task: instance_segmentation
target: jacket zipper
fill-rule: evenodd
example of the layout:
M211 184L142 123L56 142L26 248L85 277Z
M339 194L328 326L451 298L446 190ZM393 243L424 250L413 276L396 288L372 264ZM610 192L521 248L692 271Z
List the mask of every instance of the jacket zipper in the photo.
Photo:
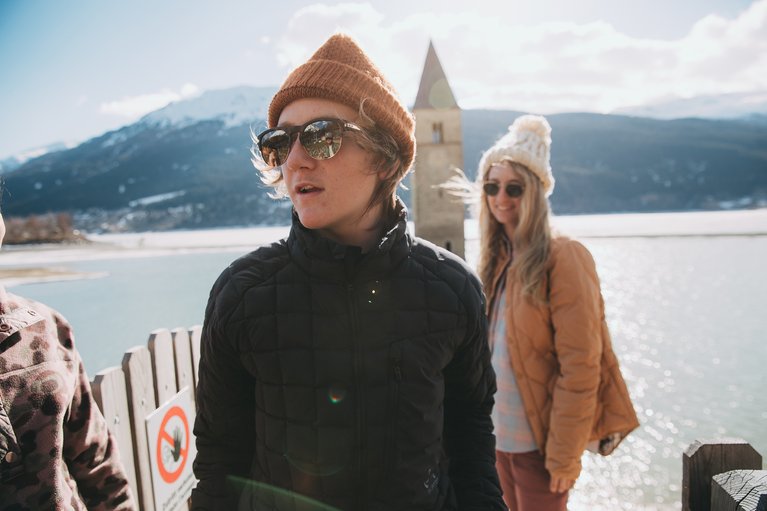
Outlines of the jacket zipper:
M393 418L397 415L399 396L399 387L402 380L401 365L401 358L399 354L394 354L391 358L393 382L390 387L389 409L387 411L388 415L387 419L393 422ZM396 425L389 424L388 431L388 436L384 454L385 456L384 471L385 469L384 477L388 477L392 471L394 463L394 456L396 432Z
M365 451L365 402L363 394L363 387L364 383L361 359L361 350L358 343L357 313L354 300L354 287L352 283L347 283L347 294L352 328L353 360L355 384L355 390L357 410L356 432L360 443L357 460L358 472L360 479L360 486L358 494L358 504L355 509L363 510L367 508L366 497L366 489L367 479L363 470L363 459Z

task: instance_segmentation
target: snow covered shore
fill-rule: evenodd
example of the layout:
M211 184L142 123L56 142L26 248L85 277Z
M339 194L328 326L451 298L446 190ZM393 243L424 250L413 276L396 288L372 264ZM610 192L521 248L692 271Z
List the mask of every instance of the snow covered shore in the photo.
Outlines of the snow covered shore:
M161 256L175 254L209 252L245 252L285 237L290 229L286 226L273 227L252 227L186 231L154 232L97 235L88 235L91 243L79 245L47 245L3 247L0 253L0 281L7 286L28 282L96 277L101 276L67 269L66 264L81 261ZM767 236L767 209L729 211L557 216L551 221L558 231L576 238L632 237L721 236ZM478 228L476 220L466 220L467 259L470 263L475 259Z

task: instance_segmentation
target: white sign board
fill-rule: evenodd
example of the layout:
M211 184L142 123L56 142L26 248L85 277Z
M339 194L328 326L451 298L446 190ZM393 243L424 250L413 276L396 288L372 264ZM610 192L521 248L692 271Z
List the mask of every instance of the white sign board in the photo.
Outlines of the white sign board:
M192 462L197 454L192 431L195 414L189 387L184 387L181 391L145 418L151 469L155 511L177 511L188 509L187 501L190 496L195 480L192 470Z

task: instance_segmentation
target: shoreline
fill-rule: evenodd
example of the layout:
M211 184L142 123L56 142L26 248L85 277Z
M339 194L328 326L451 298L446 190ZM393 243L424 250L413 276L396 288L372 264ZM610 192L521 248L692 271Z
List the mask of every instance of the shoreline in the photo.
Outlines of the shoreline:
M289 232L290 226L266 226L215 229L192 231L175 231L89 235L89 243L3 246L0 252L0 282L8 287L24 284L105 277L106 273L85 271L68 268L67 264L99 260L143 258L190 254L236 252L243 254L286 237ZM752 210L663 213L615 213L609 214L552 216L551 225L556 232L578 239L732 237L767 237L767 208ZM479 234L476 219L466 219L464 228L466 243L466 258L470 263L475 251ZM412 220L408 225L412 234L414 226Z
M105 272L84 272L71 270L67 268L55 267L22 267L18 268L0 268L0 283L7 287L11 287L26 284L92 279L101 278L109 275Z

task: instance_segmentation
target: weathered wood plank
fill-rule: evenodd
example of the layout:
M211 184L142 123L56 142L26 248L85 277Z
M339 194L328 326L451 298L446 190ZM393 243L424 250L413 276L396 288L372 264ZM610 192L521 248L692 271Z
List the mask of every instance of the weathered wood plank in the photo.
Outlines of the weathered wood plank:
M154 387L154 379L151 355L146 346L137 346L127 351L123 357L122 366L125 378L134 448L134 465L136 469L136 479L138 490L136 495L141 511L154 511L154 506L149 454L146 435L145 417L157 408Z
M767 470L734 470L713 476L712 484L711 507L712 511L756 511L760 501L763 497L767 502Z
M192 396L192 401L194 404L195 394L191 347L189 336L188 329L184 328L176 328L171 331L175 365L176 385L179 391L188 385Z
M189 329L190 341L193 361L192 359L194 374L195 389L198 382L198 374L200 355L200 346L202 327L199 325L195 325Z
M158 407L174 396L177 392L173 344L171 332L167 329L157 329L150 333L148 344L149 350L151 354L152 365L154 372L155 396Z
M727 471L745 469L757 470L762 468L762 457L753 447L743 440L737 439L727 439L706 442L696 441L691 444L683 455L682 506L682 511L711 511L711 491L712 477Z
M133 454L134 450L133 439L125 378L123 371L120 367L111 367L98 372L95 376L91 386L94 398L106 420L109 431L113 434L116 440L121 460L125 470L128 481L134 496L138 497L138 488Z

